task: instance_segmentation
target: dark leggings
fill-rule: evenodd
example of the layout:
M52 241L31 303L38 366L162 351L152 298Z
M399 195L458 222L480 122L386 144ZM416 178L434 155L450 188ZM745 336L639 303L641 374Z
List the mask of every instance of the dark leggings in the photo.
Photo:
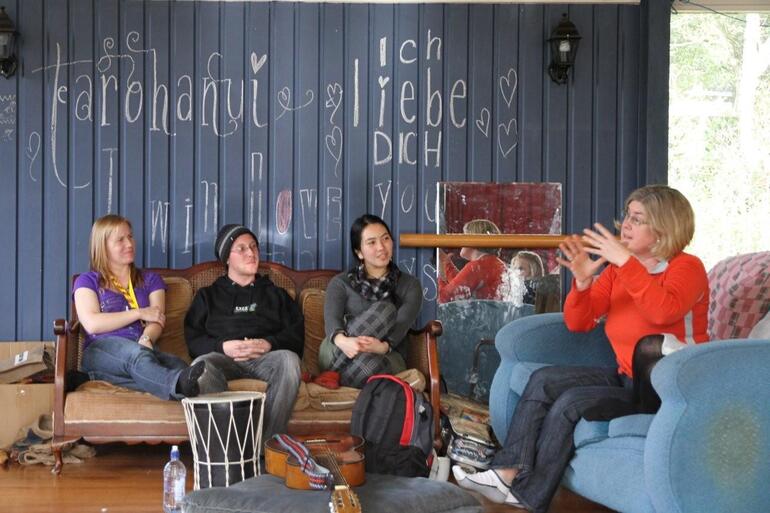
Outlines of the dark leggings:
M661 400L652 385L650 377L652 370L657 362L663 357L661 349L663 341L663 335L649 335L639 340L635 347L632 361L633 379L633 396L639 413L655 413L660 408Z

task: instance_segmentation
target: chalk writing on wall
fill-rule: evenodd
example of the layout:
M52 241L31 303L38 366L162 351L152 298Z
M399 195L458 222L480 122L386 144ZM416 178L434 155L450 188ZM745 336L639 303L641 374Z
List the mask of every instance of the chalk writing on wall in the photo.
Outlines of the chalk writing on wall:
M158 68L167 64L155 48L142 46L140 32L132 31L125 36L124 53L117 52L115 38L107 37L102 40L101 53L95 63L89 59L63 61L61 43L56 42L54 63L30 71L51 73L49 135L52 170L61 186L68 187L60 172L60 149L57 143L59 117L66 115L68 102L74 101L75 120L82 122L97 122L102 127L114 126L116 114L127 124L137 123L143 113L149 121L149 131L172 136L170 118L174 117L177 124L199 120L200 126L223 138L234 135L248 122L256 129L267 129L270 123L259 109L260 80L269 61L268 54L250 51L247 55L250 76L239 78L223 76L221 72L223 55L218 51L208 54L202 75L198 80L199 103L196 114L194 77L184 72L166 82L159 77ZM397 163L437 168L441 166L443 132L444 128L463 129L468 122L464 114L469 91L467 81L462 78L455 79L448 87L448 102L443 97L444 86L433 77L442 67L443 40L428 29L424 51L424 90L419 92L413 80L406 79L395 85L388 74L377 75L379 94L376 99L376 121L373 125L371 158L374 166L389 165L396 156ZM518 124L512 113L518 81L516 70L510 67L498 80L499 92L508 110L497 124L497 149L506 159L518 143ZM334 162L334 173L337 177L342 164L345 134L338 113L343 101L343 88L339 82L327 83L324 105L329 114L328 132L324 134L324 148ZM290 113L311 107L317 94L310 88L296 95L289 84L276 86L273 121L277 122ZM414 39L406 39L398 44L397 59L401 65L419 66L418 45ZM359 58L353 60L353 128L360 127L360 81ZM15 96L0 98L0 125L15 123ZM474 124L485 137L489 137L492 121L489 106L481 106ZM385 114L394 108L388 101L397 101L396 112L403 128L392 134L385 130ZM379 40L379 64L384 70L389 62L391 40L382 36ZM72 68L75 78L71 85L62 77L64 68ZM417 123L420 114L427 124L422 134L418 134ZM418 113L420 92L424 97L424 112ZM124 106L119 113L112 113L110 107L117 104ZM175 99L170 96L169 83L175 83ZM77 188L89 187L90 181L73 185ZM444 123L445 102L448 112L448 123ZM143 69L148 76L139 76Z
M0 95L0 142L9 142L14 140L16 121L16 116L17 102L15 94L9 94L7 95Z
M325 241L330 242L340 240L342 229L342 220L343 210L342 199L343 193L341 187L327 187L326 192L326 226Z
M218 226L218 202L219 196L218 183L214 181L204 180L200 180L204 201L204 206L203 213L204 217L203 232L206 233L211 232L216 233ZM209 221L211 217L211 224Z
M29 162L28 167L28 173L31 180L35 182L38 180L33 174L33 167L40 151L41 140L39 132L33 131L29 134L25 154Z
M191 198L185 198L185 234L184 243L183 254L188 254L192 252L192 225L191 227L192 220L193 204Z
M334 168L334 177L338 176L339 167L342 155L343 143L343 137L342 130L335 120L335 116L340 107L343 97L343 89L339 83L335 82L327 85L327 98L325 104L326 109L331 111L329 115L329 122L332 128L330 133L325 136L325 145L327 151L335 163Z
M107 213L112 213L113 211L112 205L114 194L113 190L114 188L114 154L118 152L118 148L106 148L101 150L107 154L109 159L109 163L107 173Z
M154 248L156 245L156 236L158 236L161 245L161 249L164 254L167 250L168 220L168 215L170 202L159 200L151 200L151 244Z
M250 169L248 189L249 193L248 218L248 225L250 229L259 235L259 229L261 226L261 216L263 201L262 191L261 187L263 182L263 164L264 160L262 152L251 152ZM256 214L256 225L254 221Z
M516 116L517 70L509 66L493 81L501 108L474 103L475 114L469 111L469 83L467 77L444 78L444 38L429 27L421 36L394 40L392 36L378 36L374 75L368 75L358 56L349 57L350 99L340 78L319 84L318 91L289 82L271 82L271 56L261 48L244 50L244 65L238 71L220 50L201 54L198 76L181 66L167 76L159 71L168 69L169 55L147 44L138 30L129 31L119 45L116 37L102 37L95 58L66 60L62 42L53 41L50 64L31 70L31 74L46 73L47 129L44 133L50 149L41 163L42 132L29 131L24 149L29 179L38 182L41 170L50 170L61 187L83 189L92 184L70 172L70 184L66 180L64 148L60 136L58 122L71 112L74 123L88 123L104 128L143 123L150 135L174 138L185 124L193 124L222 140L247 128L262 135L246 151L244 222L254 231L265 229L265 208L273 204L265 256L279 262L288 257L286 249L270 242L271 233L282 237L292 232L306 240L322 237L325 242L343 241L346 197L342 177L346 156L346 130L368 130L371 146L367 154L373 168L397 165L441 169L445 130L477 130L486 138L495 138L494 151L508 159L518 144L518 123ZM328 161L329 182L318 187L282 188L271 193L266 171L275 152L266 145L271 124L281 123L298 111L313 108L318 97L326 121L319 135L321 155ZM396 183L393 177L380 175L368 185L375 212L385 218L390 207L401 216L416 213L429 224L436 221L437 195L431 181L420 187L408 180ZM182 254L190 254L198 240L208 240L217 230L220 213L220 183L216 176L197 180L198 188L178 205L184 228ZM150 244L165 253L169 250L169 211L175 209L173 202L158 198L149 200ZM118 147L103 147L103 173L107 213L116 211L119 166ZM418 267L414 260L407 265L412 273L425 275L424 297L429 301L436 297L435 270L429 263ZM15 95L0 97L0 127L15 123ZM316 256L304 248L297 253L302 265L315 265ZM362 95L371 95L366 104L371 117L362 123ZM343 120L343 102L349 102L352 126ZM294 198L299 199L296 223L293 217ZM324 222L318 221L319 202L323 204ZM362 84L362 80L372 80L373 90Z
M512 117L506 122L500 122L498 125L498 149L503 158L507 158L508 156L518 144L518 124L516 119ZM509 112L512 108L513 98L517 88L518 82L518 75L514 69L510 68L507 73L499 78L499 88L502 99ZM507 115L512 115L506 112Z
M292 190L284 189L279 192L277 196L276 203L275 227L278 234L284 235L288 233L292 219Z

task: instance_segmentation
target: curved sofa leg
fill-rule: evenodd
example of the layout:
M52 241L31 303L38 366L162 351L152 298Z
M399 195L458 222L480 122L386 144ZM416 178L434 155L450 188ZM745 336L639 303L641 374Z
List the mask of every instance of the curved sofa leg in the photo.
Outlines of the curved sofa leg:
M51 442L52 451L55 458L55 464L51 472L59 476L63 467L63 461L62 452L65 445L75 442L80 439L77 437L62 437L54 436Z

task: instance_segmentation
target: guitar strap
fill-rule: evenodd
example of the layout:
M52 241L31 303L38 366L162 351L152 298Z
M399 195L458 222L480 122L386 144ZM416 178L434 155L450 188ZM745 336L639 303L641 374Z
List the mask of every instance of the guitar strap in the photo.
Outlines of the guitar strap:
M326 468L318 464L312 457L308 449L300 442L296 439L286 434L275 434L273 437L281 446L298 460L302 470L308 477L311 488L320 490L329 489L329 479L330 471Z

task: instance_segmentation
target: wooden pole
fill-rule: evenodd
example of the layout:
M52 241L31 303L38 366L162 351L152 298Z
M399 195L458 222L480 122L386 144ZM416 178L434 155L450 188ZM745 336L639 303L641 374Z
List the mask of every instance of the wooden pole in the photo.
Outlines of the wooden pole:
M507 234L433 234L401 233L399 239L400 247L429 247L452 248L468 247L479 248L557 248L559 243L563 242L568 237L564 235Z

